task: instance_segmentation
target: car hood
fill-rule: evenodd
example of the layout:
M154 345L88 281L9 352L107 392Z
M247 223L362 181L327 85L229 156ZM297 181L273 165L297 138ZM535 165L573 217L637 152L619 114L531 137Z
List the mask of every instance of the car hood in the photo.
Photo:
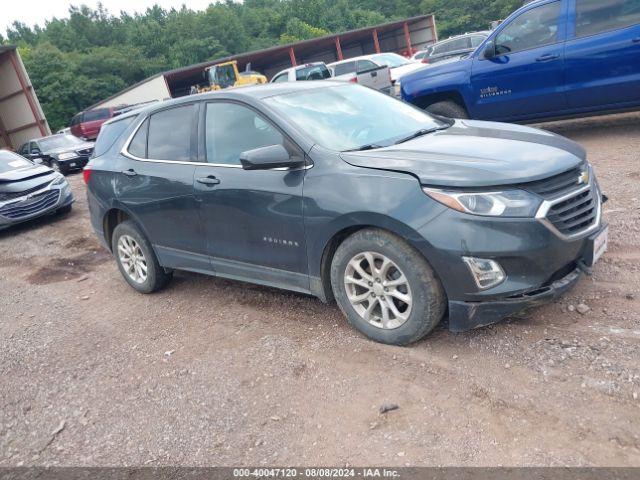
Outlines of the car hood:
M586 152L580 145L563 137L541 130L518 125L466 120L458 120L451 127L396 145L369 151L341 153L343 160L352 165L360 167L404 172L414 175L424 185L456 187L483 187L516 184L543 179L576 167L586 159Z
M76 152L82 150L88 149L94 147L94 143L89 142L85 142L85 143L72 146L68 146L50 149L48 150L43 150L43 154L48 155L57 155L63 153L72 152Z
M427 65L420 62L414 62L412 63L406 64L398 67L392 68L390 70L392 81L395 81L402 76L407 74L421 69L426 67Z
M43 165L31 165L18 168L0 174L0 186L15 182L23 181L28 179L51 174L54 172L51 169Z

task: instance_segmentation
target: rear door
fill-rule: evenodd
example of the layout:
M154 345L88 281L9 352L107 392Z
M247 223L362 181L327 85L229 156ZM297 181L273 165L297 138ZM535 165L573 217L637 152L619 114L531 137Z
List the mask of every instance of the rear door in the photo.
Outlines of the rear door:
M208 252L215 274L238 279L247 279L261 283L304 291L309 289L303 218L303 181L306 170L242 170L239 158L241 152L265 146L281 144L293 155L304 155L277 127L254 109L245 104L226 100L204 103L201 119L201 152L208 165L199 164L196 169L194 185L206 236Z
M495 42L496 56L490 59L485 59L481 52L475 56L472 67L471 86L475 102L474 109L475 119L515 120L544 115L550 115L566 108L566 99L564 91L564 48L566 9L560 0L556 0L531 7L502 25L493 38Z
M167 267L203 271L210 271L205 242L193 188L193 180L197 155L197 124L199 104L195 103L167 108L153 113L139 126L126 151L127 160L122 163L122 170L116 173L114 179L117 197L143 229L158 255L161 265Z
M565 52L567 95L569 108L601 107L627 103L635 104L640 103L640 0L571 0L576 3L572 15L571 29Z

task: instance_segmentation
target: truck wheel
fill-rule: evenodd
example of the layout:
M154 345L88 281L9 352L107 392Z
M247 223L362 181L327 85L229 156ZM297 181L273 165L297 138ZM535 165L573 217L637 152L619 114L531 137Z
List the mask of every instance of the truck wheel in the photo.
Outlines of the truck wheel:
M345 240L336 250L331 267L331 282L334 295L340 308L347 318L349 323L369 338L385 344L404 345L417 341L433 330L443 317L446 307L446 297L442 286L425 258L417 251L398 236L379 229L366 229L357 232Z
M133 221L125 221L117 225L113 233L112 244L112 250L121 273L127 282L136 290L141 293L151 293L160 289L167 285L173 276L171 272L166 272L159 264L156 256L150 244Z
M469 116L465 108L453 101L441 101L430 105L426 108L427 112L446 117L451 118L464 119L468 119Z

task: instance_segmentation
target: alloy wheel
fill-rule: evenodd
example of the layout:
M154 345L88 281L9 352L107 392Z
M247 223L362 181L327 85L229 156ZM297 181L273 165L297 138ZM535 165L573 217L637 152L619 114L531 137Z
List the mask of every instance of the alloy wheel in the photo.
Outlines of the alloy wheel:
M117 247L119 260L124 270L131 280L140 284L144 283L147 279L147 261L139 245L134 238L128 235L122 235L118 240Z
M347 297L355 311L366 321L376 327L384 329L394 329L399 327L407 321L411 313L412 305L412 295L409 283L405 275L393 261L384 255L376 252L367 251L357 254L349 261L345 270L344 281Z

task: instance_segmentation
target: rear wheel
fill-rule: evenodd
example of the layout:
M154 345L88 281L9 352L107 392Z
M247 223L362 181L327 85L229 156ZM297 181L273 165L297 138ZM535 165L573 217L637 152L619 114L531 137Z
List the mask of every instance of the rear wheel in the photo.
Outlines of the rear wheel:
M446 308L446 300L442 286L424 257L399 237L383 230L367 229L358 232L345 240L336 250L331 267L331 279L334 296L350 324L370 338L383 343L398 345L403 345L417 341L429 333L441 320Z
M142 293L149 293L159 290L168 284L172 277L172 273L164 270L159 264L156 256L150 244L136 225L131 221L127 220L117 225L114 231L112 241L112 250L121 273L125 279L133 288Z
M426 108L427 112L446 117L450 118L463 119L468 119L469 116L465 108L454 101L448 100L450 101L443 101L434 103L430 105Z

